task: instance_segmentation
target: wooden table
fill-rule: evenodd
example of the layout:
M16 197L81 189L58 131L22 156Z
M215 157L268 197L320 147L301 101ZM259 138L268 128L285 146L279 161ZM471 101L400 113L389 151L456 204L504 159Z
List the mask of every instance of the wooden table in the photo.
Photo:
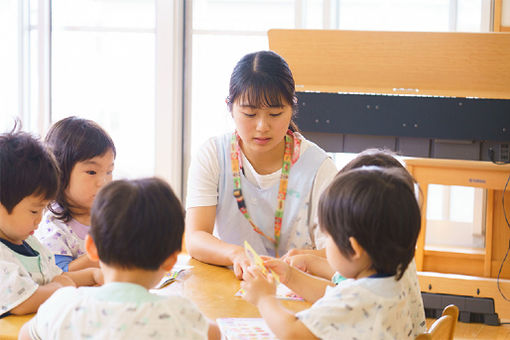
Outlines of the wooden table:
M193 259L189 259L186 263L194 267L180 275L178 280L174 283L156 292L163 295L175 293L179 293L192 300L207 317L211 319L226 317L260 317L257 308L247 302L240 297L234 296L240 287L240 281L236 279L233 271L223 267L205 264ZM17 339L17 335L23 324L32 318L34 314L22 316L10 316L0 320L0 340L7 339ZM295 312L308 308L312 305L307 302L282 300L282 304L287 308Z

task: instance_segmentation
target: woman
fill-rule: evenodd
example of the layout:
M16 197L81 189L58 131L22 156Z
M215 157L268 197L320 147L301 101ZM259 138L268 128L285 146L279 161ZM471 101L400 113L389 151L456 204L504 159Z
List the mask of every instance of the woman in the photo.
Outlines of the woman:
M333 162L324 151L301 136L292 120L297 108L294 79L286 62L274 52L261 51L246 55L237 64L231 76L229 94L226 101L236 127L235 132L212 138L205 143L192 161L189 172L186 223L186 244L190 255L203 262L220 265L232 265L237 278L241 278L244 271L250 264L242 245L246 239L260 255L282 256L290 249L314 249L321 244L321 235L316 225L316 207L320 194L336 174L337 170Z

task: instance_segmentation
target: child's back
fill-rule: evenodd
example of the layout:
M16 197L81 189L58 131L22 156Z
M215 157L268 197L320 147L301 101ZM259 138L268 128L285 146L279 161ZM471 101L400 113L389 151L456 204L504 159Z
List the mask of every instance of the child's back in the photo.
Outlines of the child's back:
M184 228L184 217L180 203L168 185L164 181L153 178L129 181L116 181L105 186L97 196L92 209L91 230L85 241L88 255L93 259L99 259L106 283L99 287L61 289L40 307L39 311L32 321L26 325L24 332L29 332L36 338L69 339L79 338L110 339L143 338L160 339L206 339L210 328L209 323L192 302L180 296L158 296L149 292L173 266L180 250Z
M99 287L89 287L61 289L54 294L49 301L41 306L31 327L31 334L44 339L84 339L88 338L101 339L206 339L208 330L208 323L197 308L187 299L178 295L168 296L159 296L151 293L141 285L124 282L112 282Z
M425 322L417 317L413 305L409 301L412 290L403 275L413 258L421 221L419 208L412 187L408 184L413 181L404 169L383 169L376 166L352 170L338 175L320 197L318 214L320 227L327 234L326 249L327 260L332 269L347 279L334 286L332 282L308 275L283 261L276 259L267 260L263 263L276 272L281 282L306 299L314 303L311 308L293 315L281 307L275 299L271 280L267 280L259 270L250 268L241 285L246 292L245 299L255 304L273 332L281 339L305 338L342 339L414 339L418 328L415 322Z

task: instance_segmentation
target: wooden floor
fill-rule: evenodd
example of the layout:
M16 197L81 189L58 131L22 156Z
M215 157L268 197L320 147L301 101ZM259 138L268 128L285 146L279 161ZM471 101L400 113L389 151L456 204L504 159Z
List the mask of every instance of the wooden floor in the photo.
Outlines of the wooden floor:
M499 326L490 326L482 324L476 323L468 323L458 322L457 325L454 339L457 340L478 339L487 340L510 340L510 324L507 324ZM433 319L427 319L427 329L435 320Z

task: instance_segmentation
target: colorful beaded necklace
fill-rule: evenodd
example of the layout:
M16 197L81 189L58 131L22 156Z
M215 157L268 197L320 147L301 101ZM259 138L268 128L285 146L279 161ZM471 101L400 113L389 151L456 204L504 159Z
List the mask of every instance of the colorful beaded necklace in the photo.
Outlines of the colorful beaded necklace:
M301 139L297 138L290 129L285 136L285 149L277 199L277 206L275 214L274 237L268 236L259 228L254 223L247 210L246 205L241 188L241 179L242 163L241 152L239 142L240 138L236 131L233 133L231 139L231 162L234 185L233 195L236 199L239 209L255 231L266 238L274 244L276 257L278 257L278 252L284 207L286 197L289 173L292 165L296 162L299 157ZM292 144L294 144L294 150L292 150Z

